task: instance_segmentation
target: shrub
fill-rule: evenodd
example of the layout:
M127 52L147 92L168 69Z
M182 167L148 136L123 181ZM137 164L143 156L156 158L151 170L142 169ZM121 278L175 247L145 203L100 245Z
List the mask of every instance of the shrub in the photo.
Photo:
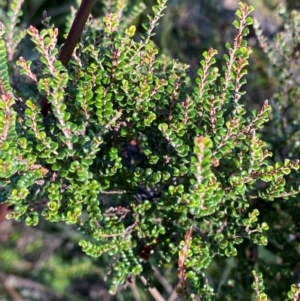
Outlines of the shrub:
M222 71L214 66L217 51L211 48L204 53L192 93L188 89L186 72L189 67L176 61L170 62L161 60L151 39L166 6L166 0L159 0L139 42L135 37L135 27L125 22L120 14L106 14L102 21L88 15L95 1L83 1L63 47L57 45L58 32L45 12L43 20L44 29L40 31L31 25L27 31L36 47L36 60L27 60L21 56L15 63L13 53L23 34L16 29L21 1L16 0L11 4L10 17L2 28L0 45L1 103L0 131L1 135L0 157L1 201L13 206L13 211L7 216L30 226L37 225L41 216L51 222L64 222L76 227L86 235L79 243L85 253L98 258L105 252L111 256L112 284L111 291L134 275L143 275L151 286L153 266L163 267L167 264L177 268L182 294L189 298L200 296L208 300L215 294L205 277L205 272L213 258L237 256L237 246L245 241L264 246L268 243L265 232L269 227L265 220L259 221L259 210L252 206L253 201L267 202L279 198L291 198L299 193L299 188L287 184L291 171L299 168L298 160L286 159L282 162L275 162L259 134L268 118L270 106L266 101L259 112L254 112L249 116L240 101L250 52L246 39L252 20L249 15L254 8L241 3L233 24L237 30L233 43L226 43L227 50ZM261 275L254 271L254 289L257 300L266 300ZM16 64L22 76L16 75ZM293 287L294 296L298 288Z

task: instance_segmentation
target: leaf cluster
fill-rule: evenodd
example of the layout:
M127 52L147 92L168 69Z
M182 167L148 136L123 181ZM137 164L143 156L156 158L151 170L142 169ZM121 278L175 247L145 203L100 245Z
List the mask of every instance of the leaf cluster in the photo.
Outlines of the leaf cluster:
M112 292L131 275L144 275L151 286L152 266L176 265L183 295L190 296L194 294L210 298L215 292L206 282L204 272L214 258L220 256L237 256L237 246L245 240L264 246L268 243L265 234L269 224L259 220L259 210L249 207L252 200L272 201L277 198L291 198L299 193L299 187L286 187L287 175L299 168L299 161L289 159L274 163L264 141L260 139L259 132L268 120L271 107L266 100L261 110L248 117L240 100L244 93L241 88L245 83L246 68L251 50L246 40L252 20L249 15L254 8L241 3L233 23L237 33L232 43L227 42L222 71L215 67L217 51L211 48L204 53L192 93L187 90L187 66L174 61L170 64L157 58L158 52L151 39L166 6L166 0L159 0L148 23L144 24L145 33L137 41L134 26L125 27L117 14L109 13L101 20L89 19L68 65L64 66L58 58L61 47L57 42L58 31L45 14L43 22L44 29L40 31L31 25L27 31L35 45L36 59L31 61L21 57L16 61L28 92L11 84L7 58L10 43L7 35L2 35L0 43L0 167L1 201L15 206L8 217L32 226L37 225L41 216L51 222L63 222L74 225L86 235L79 243L85 253L96 258L107 252L112 258ZM46 116L41 115L40 97L45 97L51 105L51 112Z

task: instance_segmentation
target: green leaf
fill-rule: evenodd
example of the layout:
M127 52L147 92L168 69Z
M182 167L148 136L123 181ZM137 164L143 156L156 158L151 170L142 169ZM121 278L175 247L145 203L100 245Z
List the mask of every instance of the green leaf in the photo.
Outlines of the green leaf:
M125 33L126 31L126 33L129 37L133 37L135 33L136 29L137 28L133 25L131 26L127 29L126 29Z
M231 24L235 25L233 26L236 27L238 30L240 26L240 24L238 20L234 20L235 21Z

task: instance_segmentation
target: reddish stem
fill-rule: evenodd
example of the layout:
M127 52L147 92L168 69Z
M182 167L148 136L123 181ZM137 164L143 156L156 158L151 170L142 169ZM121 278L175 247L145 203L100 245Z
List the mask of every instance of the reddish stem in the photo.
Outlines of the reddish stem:
M72 25L69 33L65 43L59 55L59 59L66 68L70 60L75 47L79 40L82 33L83 29L92 10L97 0L82 0L82 1ZM40 102L41 108L41 112L45 118L52 105L47 101L46 97L43 97Z
M96 2L96 0L83 0L80 6L69 33L65 43L61 51L59 57L59 59L65 67L68 63L71 57L75 47L78 42L84 27L90 14L92 9L94 6Z
M0 204L0 225L1 223L4 219L6 215L8 207L8 204L6 203L2 203L4 204Z

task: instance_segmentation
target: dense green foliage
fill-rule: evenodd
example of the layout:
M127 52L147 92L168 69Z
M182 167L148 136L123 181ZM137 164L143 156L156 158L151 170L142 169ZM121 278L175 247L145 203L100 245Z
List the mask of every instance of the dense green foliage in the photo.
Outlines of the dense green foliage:
M298 160L293 160L298 150L276 153L286 141L294 145L297 140L298 128L292 110L295 96L300 93L293 82L291 60L296 64L300 54L295 41L300 37L297 13L286 29L288 31L277 37L277 46L282 52L270 52L259 32L260 39L274 66L274 72L281 80L271 120L276 141L262 138L271 108L267 100L258 112L254 111L249 115L241 102L250 50L247 44L248 27L253 24L249 15L254 8L241 3L233 24L237 31L232 43L227 41L222 70L215 66L217 51L211 48L203 54L194 85L190 83L186 74L188 66L160 56L151 38L166 7L166 0L159 0L139 40L131 23L140 6L132 14L121 13L126 7L116 0L115 7L108 9L118 13L107 13L104 18L89 18L69 63L66 67L59 59L58 31L45 13L41 32L31 25L27 31L35 45L36 57L33 61L21 57L14 62L14 52L25 32L15 26L20 16L20 1L13 1L0 35L0 179L2 201L14 207L8 217L35 227L41 218L51 222L64 222L72 228L74 224L83 236L79 243L84 253L97 258L106 254L111 257L111 292L135 275L143 275L150 286L153 284L153 266L177 269L181 294L189 299L202 297L203 300L239 300L244 293L252 290L256 300L267 300L261 272L269 279L275 274L288 278L290 288L278 286L283 291L276 292L275 283L267 283L274 288L274 294L287 296L286 300L295 300L300 292L290 272L295 262L286 262L282 269L267 262L255 266L242 254L257 245L268 246L267 231L276 215L288 222L285 225L272 225L274 236L268 236L274 250L282 243L286 252L291 245L296 250L297 241L285 236L291 235L289 213L296 206L293 197L299 193ZM218 264L224 257L237 257L238 276L216 294L213 285L207 281L205 273L209 265ZM51 110L43 117L40 101L44 96L51 105ZM296 44L284 43L290 33L290 40ZM240 279L241 293L236 283ZM16 64L22 75L17 74Z

